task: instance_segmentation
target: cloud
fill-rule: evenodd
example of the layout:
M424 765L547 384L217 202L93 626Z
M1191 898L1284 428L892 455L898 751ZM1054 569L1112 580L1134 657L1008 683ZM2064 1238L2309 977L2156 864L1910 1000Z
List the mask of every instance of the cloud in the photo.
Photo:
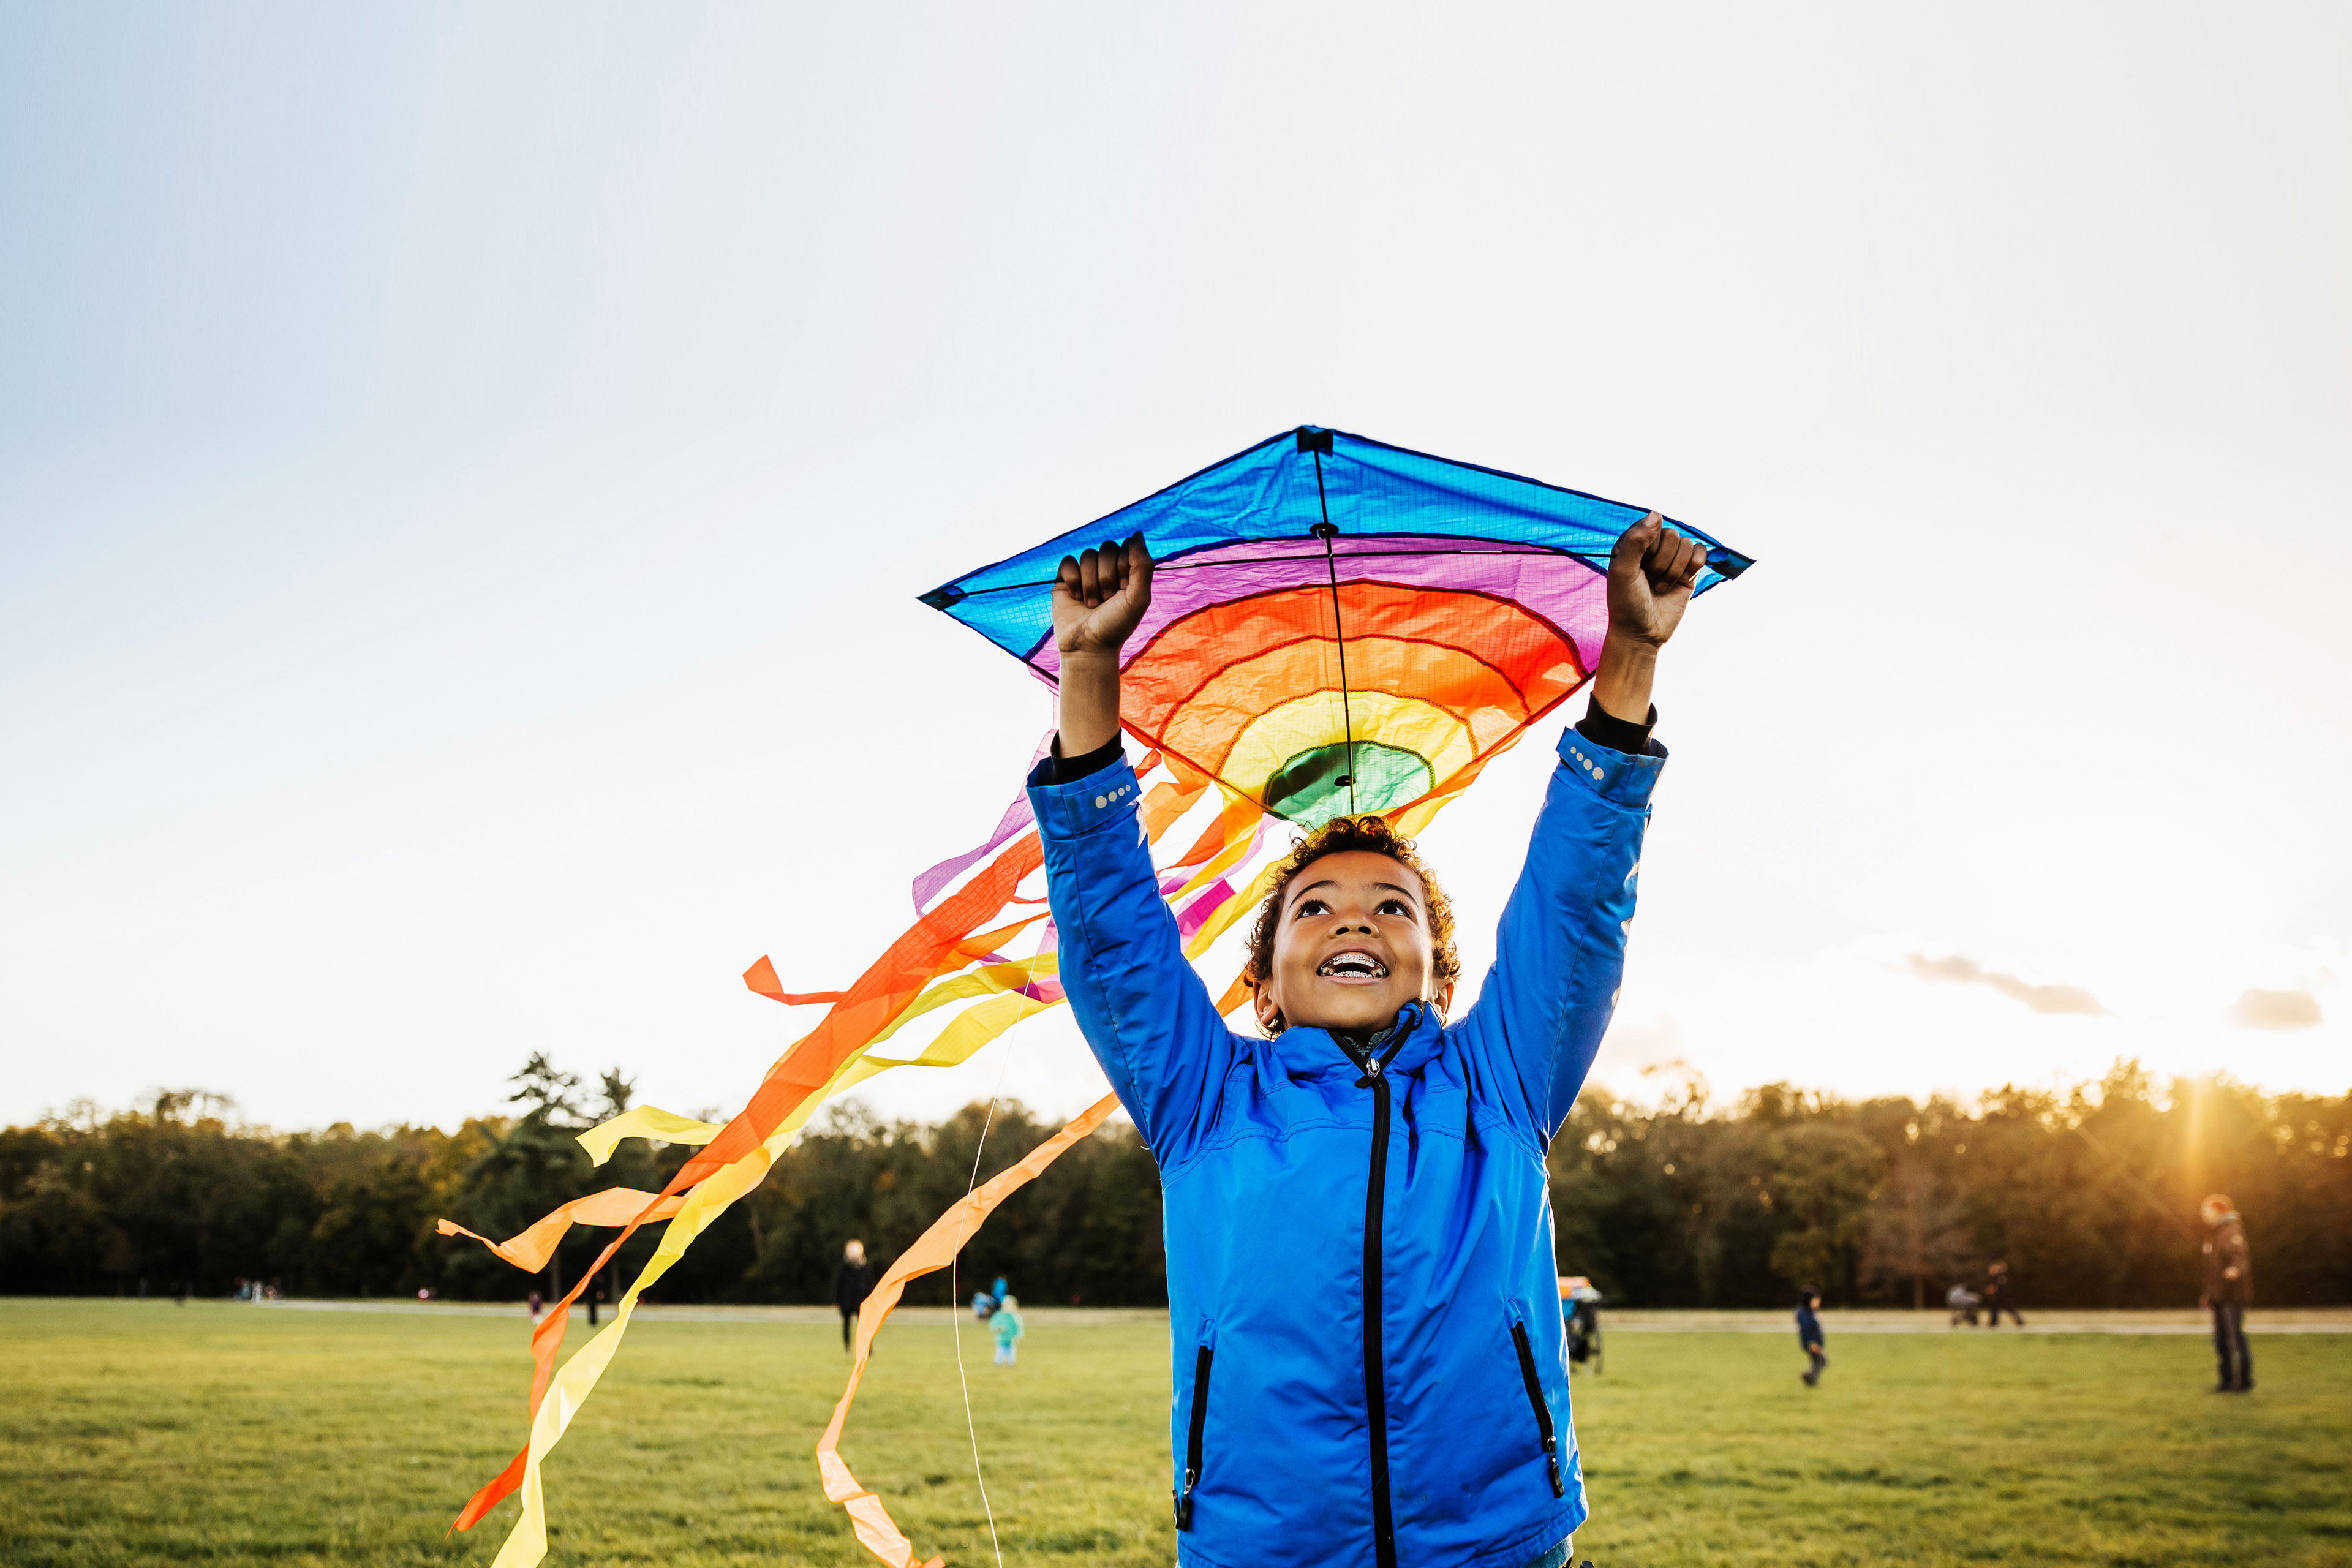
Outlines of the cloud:
M2248 988L2226 1014L2231 1022L2242 1027L2271 1030L2286 1030L2317 1026L2323 1020L2317 999L2304 991Z
M1974 960L1957 954L1933 959L1916 953L1906 955L1908 971L1916 977L1926 980L1985 985L2040 1014L2108 1016L2108 1011L2087 989L2063 984L2034 984L2009 973L1987 969Z

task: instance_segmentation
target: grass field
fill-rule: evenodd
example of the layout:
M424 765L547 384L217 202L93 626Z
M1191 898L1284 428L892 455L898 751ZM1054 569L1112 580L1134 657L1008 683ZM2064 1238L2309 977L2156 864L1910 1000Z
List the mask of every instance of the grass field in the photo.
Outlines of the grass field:
M2195 1337L1839 1334L1832 1319L1831 1373L1818 1393L1801 1387L1794 1336L1724 1331L1612 1335L1606 1377L1577 1379L1575 1398L1594 1512L1577 1544L1601 1568L1908 1563L2352 1565L2352 1335L2257 1338L2259 1390L2248 1398L2209 1397L2210 1354ZM469 1536L443 1540L446 1520L520 1443L528 1361L520 1317L345 1314L162 1302L0 1300L0 1561L31 1565L150 1563L488 1563L514 1513L511 1501ZM835 1330L819 1322L645 1321L549 1468L555 1562L713 1565L868 1563L817 1489L811 1452L845 1370ZM1165 1483L1166 1331L1154 1321L1073 1322L1037 1312L1018 1369L996 1370L978 1328L962 1331L983 1459L1006 1563L1168 1564L1174 1555ZM973 1481L949 1330L936 1319L891 1325L843 1451L922 1550L961 1565L992 1562L987 1524Z

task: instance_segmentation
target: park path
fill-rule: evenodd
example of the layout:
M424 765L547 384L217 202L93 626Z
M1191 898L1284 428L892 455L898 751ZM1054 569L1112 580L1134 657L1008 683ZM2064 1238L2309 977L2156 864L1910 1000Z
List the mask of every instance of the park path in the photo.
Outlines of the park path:
M1943 1310L1828 1309L1822 1315L1826 1331L1842 1334L1987 1333L2154 1335L2210 1335L2210 1321L2197 1310L2057 1310L2030 1313L2024 1329L1953 1328ZM1790 1313L1774 1310L1738 1310L1603 1308L1605 1324L1612 1332L1793 1332ZM640 1322L835 1323L838 1315L829 1307L761 1306L653 1306L639 1308ZM266 1310L518 1318L527 1316L524 1304L289 1300L266 1303ZM2255 1309L2245 1322L2249 1334L2352 1334L2352 1309ZM1024 1315L1037 1323L1076 1327L1166 1321L1164 1309L1024 1307ZM950 1320L969 1321L969 1314L944 1308L901 1308L893 1312L894 1322L943 1326Z

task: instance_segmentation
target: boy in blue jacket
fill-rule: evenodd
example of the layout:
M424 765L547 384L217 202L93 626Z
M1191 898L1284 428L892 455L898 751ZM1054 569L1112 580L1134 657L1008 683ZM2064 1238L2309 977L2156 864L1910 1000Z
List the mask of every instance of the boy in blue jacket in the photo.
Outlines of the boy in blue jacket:
M1031 779L1067 996L1087 1039L1160 1166L1174 1360L1173 1494L1180 1563L1205 1568L1557 1568L1587 1511L1570 1412L1544 1152L1583 1082L1615 1003L1650 793L1666 753L1649 740L1654 662L1689 603L1704 551L1650 514L1617 542L1607 578L1610 622L1587 716L1567 733L1479 1001L1457 1022L1446 1018L1457 972L1447 900L1411 845L1376 817L1326 823L1286 858L1253 933L1249 972L1262 1038L1229 1031L1186 959L1135 816L1140 794L1119 742L1119 649L1150 605L1152 563L1139 538L1064 560L1053 599L1061 671L1061 732Z
M1801 1346L1809 1358L1809 1369L1801 1374L1801 1379L1809 1386L1817 1386L1821 1375L1827 1364L1823 1335L1817 1314L1821 1302L1820 1293L1808 1285L1800 1294L1795 1317Z

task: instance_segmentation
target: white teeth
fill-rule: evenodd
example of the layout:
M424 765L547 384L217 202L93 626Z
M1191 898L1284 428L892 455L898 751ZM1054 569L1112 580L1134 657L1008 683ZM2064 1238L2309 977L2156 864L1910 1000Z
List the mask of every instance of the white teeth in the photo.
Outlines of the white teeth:
M1356 952L1338 954L1318 968L1320 974L1337 976L1381 978L1388 974L1387 967L1369 955Z

